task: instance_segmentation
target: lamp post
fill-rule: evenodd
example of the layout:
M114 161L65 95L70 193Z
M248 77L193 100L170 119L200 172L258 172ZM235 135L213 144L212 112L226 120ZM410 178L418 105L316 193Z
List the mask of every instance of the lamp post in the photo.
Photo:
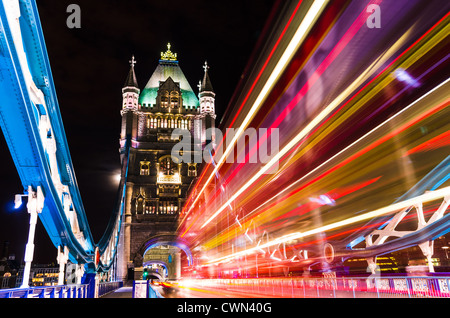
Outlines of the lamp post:
M28 195L15 195L15 208L19 208L22 203L22 196L28 196L27 210L30 215L30 225L29 230L28 241L26 246L24 259L25 265L23 276L23 280L21 288L29 288L29 281L32 259L33 261L34 247L34 240L38 214L42 211L44 202L44 197L40 186L38 186L36 192L33 190L32 186L28 186Z

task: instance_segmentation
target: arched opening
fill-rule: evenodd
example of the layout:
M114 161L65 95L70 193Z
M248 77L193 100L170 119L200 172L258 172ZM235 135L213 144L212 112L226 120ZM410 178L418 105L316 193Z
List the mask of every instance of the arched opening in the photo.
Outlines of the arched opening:
M154 237L146 242L141 248L144 268L147 266L152 266L155 270L159 265L160 270L157 272L165 272L166 276L163 277L166 279L178 279L181 275L181 264L183 258L183 263L187 262L188 266L192 265L192 254L189 248L183 241L178 239L175 235L163 235Z
M147 279L154 280L165 281L168 277L169 270L168 267L167 263L163 261L154 260L152 261L148 261L143 263L143 267L145 272L147 272Z

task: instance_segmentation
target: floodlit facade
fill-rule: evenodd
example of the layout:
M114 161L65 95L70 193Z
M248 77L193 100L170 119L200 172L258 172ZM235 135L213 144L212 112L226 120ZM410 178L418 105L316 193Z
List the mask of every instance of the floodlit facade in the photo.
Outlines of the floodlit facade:
M212 141L213 135L207 141L205 132L207 128L215 128L215 96L209 76L207 63L204 67L204 78L200 83L198 97L194 92L181 69L176 54L172 52L169 43L166 52L161 52L161 57L157 66L144 88L140 91L135 73L135 58L130 61L131 67L123 89L123 102L121 111L122 121L120 140L121 161L128 160L128 170L126 178L126 199L123 223L122 239L119 248L118 262L119 276L123 278L132 275L139 279L139 275L145 265L155 261L161 262L167 267L169 276L178 276L180 272L180 252L161 243L155 248L162 249L157 253L148 253L149 241L160 235L174 235L177 225L179 212L183 206L189 187L198 174L199 164L193 161L183 162L178 158L171 155L172 148L183 138L171 135L174 129L180 129L200 138L191 141L192 158ZM127 139L131 144L129 156L126 152ZM157 259L152 259L152 255L158 255Z

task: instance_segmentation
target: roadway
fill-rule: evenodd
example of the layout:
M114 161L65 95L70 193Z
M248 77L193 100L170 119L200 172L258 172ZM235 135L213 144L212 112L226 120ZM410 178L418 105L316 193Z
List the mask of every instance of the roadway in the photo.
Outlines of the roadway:
M257 294L252 294L227 290L221 290L194 285L190 286L182 285L177 286L168 284L165 286L157 284L153 284L152 287L166 298L263 298L274 297L272 296ZM123 287L118 289L101 297L102 298L132 298L133 287L127 287Z

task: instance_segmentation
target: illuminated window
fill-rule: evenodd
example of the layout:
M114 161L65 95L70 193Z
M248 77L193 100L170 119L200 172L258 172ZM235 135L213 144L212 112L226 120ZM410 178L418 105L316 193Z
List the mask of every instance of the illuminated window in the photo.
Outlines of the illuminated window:
M180 124L179 128L182 129L188 129L188 120L186 119L182 119L180 120Z
M197 176L197 172L196 167L195 165L190 165L188 168L188 176L193 177Z
M141 161L140 164L140 175L149 175L150 173L150 162L146 161Z
M162 92L161 97L161 106L162 108L166 108L168 107L169 99L169 93L167 91L163 91L165 92Z
M177 91L172 91L170 94L170 107L173 108L178 108L179 106L179 95Z
M150 201L146 201L145 204L145 208L144 213L147 214L155 214L156 210L156 207L154 203Z
M160 201L159 206L159 214L168 214L172 215L178 212L178 205L176 201Z
M160 161L160 173L162 173L164 175L174 175L176 171L176 164L172 161L170 157L167 157Z
M157 123L156 118L150 117L148 117L147 120L147 128L153 129L157 128Z

